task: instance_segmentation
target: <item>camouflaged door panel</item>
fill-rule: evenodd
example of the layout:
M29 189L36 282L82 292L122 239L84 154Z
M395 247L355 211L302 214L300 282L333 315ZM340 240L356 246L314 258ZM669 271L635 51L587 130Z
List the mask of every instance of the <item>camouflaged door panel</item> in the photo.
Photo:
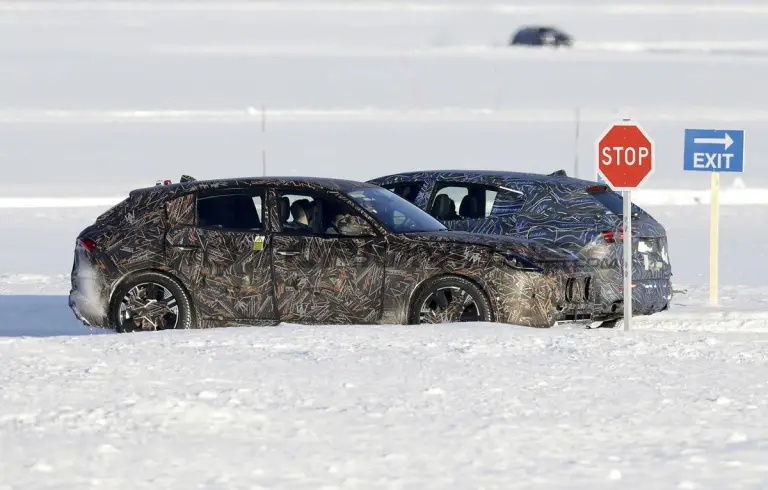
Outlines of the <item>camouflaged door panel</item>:
M386 246L384 238L356 238L277 234L272 236L276 302L281 321L325 324L372 323L378 321L380 315Z
M226 320L270 320L275 318L269 248L271 246L269 237L260 232L236 231L222 231L206 229L198 229L203 249L200 274L201 278L198 294L199 309L203 318Z
M257 187L246 189L236 187L222 188L190 194L170 201L167 208L168 220L171 227L166 237L169 264L189 287L196 303L199 317L204 320L236 320L240 322L275 319L274 299L268 236L264 232L264 189Z
M361 324L378 322L381 310L386 244L384 237L371 238L328 238L328 249L321 278L318 282L314 300L315 314L327 323L356 323Z

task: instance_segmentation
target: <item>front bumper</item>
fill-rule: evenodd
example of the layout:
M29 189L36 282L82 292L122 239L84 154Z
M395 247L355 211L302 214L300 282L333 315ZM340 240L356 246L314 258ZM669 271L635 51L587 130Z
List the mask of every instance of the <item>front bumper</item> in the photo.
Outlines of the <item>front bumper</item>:
M518 272L507 278L505 282L511 285L509 293L496 298L497 321L518 325L542 328L546 328L562 322L581 322L590 323L593 319L596 307L593 297L594 291L592 287L593 276L585 271L573 271L566 268L553 267L543 272Z
M574 275L562 277L558 282L558 288L555 294L557 301L556 312L553 318L554 323L572 322L581 323L591 323L594 319L595 314L599 308L596 302L596 292L594 286L595 278L588 274L574 274Z
M669 309L673 291L671 277L662 279L642 279L633 281L632 296L632 313L639 316L655 314ZM601 300L595 319L601 321L624 317L623 285L616 282L602 283L601 290Z

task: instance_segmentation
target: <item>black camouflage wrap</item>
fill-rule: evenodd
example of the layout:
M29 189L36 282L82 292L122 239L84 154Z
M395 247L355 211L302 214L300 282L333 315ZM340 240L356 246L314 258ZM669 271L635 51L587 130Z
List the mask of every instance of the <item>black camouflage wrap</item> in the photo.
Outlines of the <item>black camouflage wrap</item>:
M591 269L578 266L568 253L526 239L448 231L393 233L345 193L353 189L376 187L370 184L334 179L278 177L186 182L134 190L128 199L106 212L77 237L92 240L98 245L91 253L76 245L69 304L78 318L89 325L109 328L107 307L118 284L143 271L160 271L180 281L192 299L196 328L247 325L273 325L283 322L315 324L407 324L414 295L432 279L455 274L474 282L488 296L495 321L534 327L551 327L555 322L589 318L594 304L588 297ZM364 223L346 223L369 231L361 236L300 235L283 233L276 188L300 191L305 190L328 195L343 202L364 218ZM210 190L245 190L263 188L264 201L262 230L254 231L210 229L198 225L196 207L199 196ZM501 253L511 253L535 263L541 271L521 270L510 265Z
M623 243L621 239L622 217L611 212L585 190L601 183L572 178L561 171L549 175L498 171L446 170L432 170L402 173L379 177L367 182L386 187L406 183L418 183L420 187L412 202L423 210L432 212L437 193L442 186L457 184L481 184L502 190L491 214L483 218L463 218L458 211L459 219L438 219L450 229L474 233L518 237L554 247L568 250L575 254L579 263L586 267L595 268L592 299L595 304L595 320L619 319L623 314ZM643 209L633 204L633 314L647 315L668 309L672 294L671 269L665 228ZM602 231L613 231L617 243L606 243Z

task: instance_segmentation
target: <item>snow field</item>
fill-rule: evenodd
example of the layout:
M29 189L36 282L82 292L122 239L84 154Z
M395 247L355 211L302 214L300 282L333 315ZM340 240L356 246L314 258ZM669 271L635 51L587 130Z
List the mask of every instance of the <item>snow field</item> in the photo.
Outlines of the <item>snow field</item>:
M705 189L708 182L685 175L681 169L683 130L687 127L737 127L747 130L747 188L768 188L768 174L758 163L768 147L758 135L766 130L766 66L765 5L758 2L586 2L576 0L505 5L495 2L261 2L99 2L0 2L0 70L5 74L0 99L0 131L4 133L2 198L20 195L101 197L103 188L122 181L128 188L187 173L202 177L260 173L261 150L267 151L269 173L339 175L361 179L373 177L371 170L395 171L407 168L462 167L531 170L568 169L578 156L581 176L592 176L593 140L618 117L634 117L655 137L660 165L649 186L658 189ZM556 51L507 48L504 44L517 25L550 22L574 34L577 49ZM261 105L267 107L266 133L261 133ZM580 140L575 140L578 109ZM83 183L94 194L82 195ZM75 175L70 168L88 169Z
M476 324L414 327L284 327L67 338L1 340L3 413L0 417L0 450L13 458L0 458L0 473L13 487L47 489L68 487L153 488L157 487L242 488L571 488L757 488L766 480L767 346L762 336L736 334L542 330Z
M241 118L250 117L250 122L154 122L24 123L0 125L0 131L8 137L2 152L13 165L3 169L4 178L0 184L0 197L47 197L118 198L134 188L154 185L157 179L178 180L183 173L200 179L262 175L262 150L266 153L268 175L311 175L366 180L382 174L417 169L474 168L543 172L565 169L569 175L595 179L595 140L621 113L610 119L608 110L603 123L595 119L581 122L577 141L573 110L569 120L482 121L483 117L467 122L424 120L408 121L404 114L398 121L369 120L282 122L267 115L266 131L262 133L260 117L247 116L243 109ZM655 141L658 167L641 191L652 190L657 194L652 203L663 204L657 193L672 189L704 191L710 187L709 174L682 172L683 135L685 127L743 128L746 132L746 171L743 175L722 174L721 188L744 187L748 190L732 193L738 198L768 187L768 170L760 163L763 154L768 154L768 140L758 136L768 129L766 122L739 123L732 120L691 119L673 121L637 119ZM47 144L38 144L42 134ZM706 191L696 196L706 200Z

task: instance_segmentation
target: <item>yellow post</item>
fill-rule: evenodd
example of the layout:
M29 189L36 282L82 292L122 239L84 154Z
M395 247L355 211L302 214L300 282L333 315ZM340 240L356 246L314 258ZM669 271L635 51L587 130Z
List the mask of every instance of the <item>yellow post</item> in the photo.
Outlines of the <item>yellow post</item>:
M718 268L719 246L719 199L720 177L719 172L712 172L711 177L711 192L710 215L710 278L709 282L710 290L710 303L715 307L718 303L718 290L719 272Z

